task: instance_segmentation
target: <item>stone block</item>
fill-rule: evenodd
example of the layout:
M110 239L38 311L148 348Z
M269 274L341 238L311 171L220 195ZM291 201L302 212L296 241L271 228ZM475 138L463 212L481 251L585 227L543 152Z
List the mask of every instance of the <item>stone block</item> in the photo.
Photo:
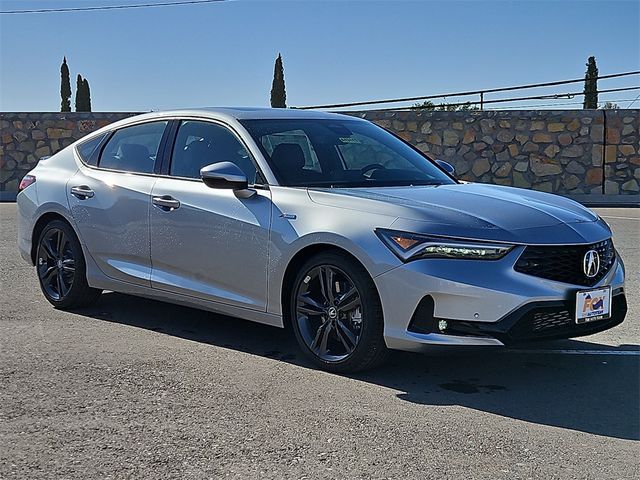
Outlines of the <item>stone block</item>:
M572 131L576 131L580 128L581 124L579 118L575 118L566 126L567 130Z
M635 179L631 179L621 185L621 189L625 191L634 192L639 192L640 190L640 185L639 185L637 180Z
M620 193L619 189L619 185L617 182L610 180L606 179L604 184L605 188L604 193L607 194L618 194Z
M494 172L497 177L507 177L511 173L512 167L511 163L506 162L508 163L504 163L497 169Z
M48 138L52 139L69 138L71 137L73 132L69 129L55 128L47 128L47 134Z
M507 143L511 142L514 139L515 135L513 132L503 130L499 132L498 131L497 138L500 142Z
M565 130L565 124L561 123L553 122L554 123L549 123L548 127L547 127L549 132L560 132Z
M531 170L535 175L540 177L544 176L555 175L562 173L562 168L556 161L542 157L538 155L531 155L530 160L530 166Z
M598 143L599 143L603 142L604 138L604 126L602 125L593 125L591 128L590 136L592 141Z
M533 185L533 189L539 191L546 192L550 193L553 192L553 183L549 181L548 181L536 184Z
M457 134L454 130L445 130L443 133L443 145L448 146L456 146L459 142L459 138Z
M621 154L625 156L630 156L635 154L635 150L634 146L630 145L619 145L618 148Z
M587 185L601 184L603 179L603 173L601 168L590 168L586 174L586 181Z
M462 142L464 144L468 144L474 142L476 137L476 133L475 129L471 128L470 128L468 129L467 129L464 135Z
M569 134L565 133L558 135L558 141L562 146L566 146L571 144L573 140L573 137Z
M540 143L551 143L553 140L552 136L546 133L540 132L538 132L533 135L533 142Z
M564 157L575 158L580 157L584 154L584 150L582 146L580 145L572 145L565 148L560 151L560 155Z
M605 163L614 163L616 160L616 146L614 145L606 145L605 150L604 159Z
M489 161L485 158L480 158L475 162L472 168L472 172L476 177L480 177L481 176L485 173L489 172L491 167Z
M613 127L607 127L606 132L606 144L616 144L620 143L621 136L620 135L620 129Z
M513 173L513 181L514 186L522 188L527 188L531 187L531 183L523 174L523 173L517 171Z

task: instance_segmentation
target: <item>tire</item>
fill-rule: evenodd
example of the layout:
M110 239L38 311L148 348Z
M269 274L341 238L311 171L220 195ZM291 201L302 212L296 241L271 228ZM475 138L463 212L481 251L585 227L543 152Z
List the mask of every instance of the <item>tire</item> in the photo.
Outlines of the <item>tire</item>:
M336 252L325 252L312 257L303 264L293 282L289 297L289 314L296 339L305 355L314 363L325 370L338 373L350 373L372 368L379 365L386 359L388 352L383 337L384 320L381 303L373 281L366 270L356 261L347 255Z
M38 239L36 254L36 269L41 289L45 297L55 308L64 309L70 309L84 307L95 303L101 294L102 290L89 287L86 277L86 265L81 246L75 233L69 224L61 220L53 220L44 227Z

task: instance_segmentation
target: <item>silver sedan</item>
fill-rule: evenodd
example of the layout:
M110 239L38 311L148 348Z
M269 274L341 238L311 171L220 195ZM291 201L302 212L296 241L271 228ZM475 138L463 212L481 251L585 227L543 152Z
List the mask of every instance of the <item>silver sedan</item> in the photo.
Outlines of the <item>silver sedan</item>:
M25 260L34 265L45 297L57 308L77 308L94 303L105 289L172 302L292 329L303 351L321 368L342 372L371 368L383 361L389 349L421 351L434 345L503 345L540 339L573 337L597 332L620 324L625 317L624 266L613 245L610 227L592 211L566 198L528 190L456 181L450 164L432 160L396 136L367 121L341 115L280 109L198 109L146 114L117 122L93 133L38 164L23 180L18 198L20 251Z

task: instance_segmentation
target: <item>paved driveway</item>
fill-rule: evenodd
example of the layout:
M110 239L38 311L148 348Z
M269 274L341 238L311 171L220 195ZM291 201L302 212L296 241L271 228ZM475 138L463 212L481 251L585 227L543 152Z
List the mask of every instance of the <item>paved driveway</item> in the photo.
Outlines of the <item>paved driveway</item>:
M15 247L15 204L0 204L0 479L65 478L337 478L498 478L628 479L638 474L640 443L639 400L640 266L640 209L598 209L616 232L616 244L627 264L630 310L626 322L613 330L578 340L539 344L522 351L476 351L435 355L394 354L389 365L378 371L346 377L315 371L302 359L291 337L281 330L200 311L114 293L104 294L97 306L73 313L56 311L41 297L34 271L20 260Z

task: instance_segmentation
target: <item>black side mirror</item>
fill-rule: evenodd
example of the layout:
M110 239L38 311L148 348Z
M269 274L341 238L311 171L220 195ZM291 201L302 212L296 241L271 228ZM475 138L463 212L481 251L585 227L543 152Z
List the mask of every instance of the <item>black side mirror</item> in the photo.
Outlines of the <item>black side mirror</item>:
M439 166L449 174L453 176L455 175L455 168L449 163L443 160L437 159L436 158L435 163Z
M200 175L204 183L210 188L223 189L230 189L234 191L238 197L247 198L253 195L256 191L248 189L248 180L245 174L238 166L231 162L219 162L203 167L200 171Z

